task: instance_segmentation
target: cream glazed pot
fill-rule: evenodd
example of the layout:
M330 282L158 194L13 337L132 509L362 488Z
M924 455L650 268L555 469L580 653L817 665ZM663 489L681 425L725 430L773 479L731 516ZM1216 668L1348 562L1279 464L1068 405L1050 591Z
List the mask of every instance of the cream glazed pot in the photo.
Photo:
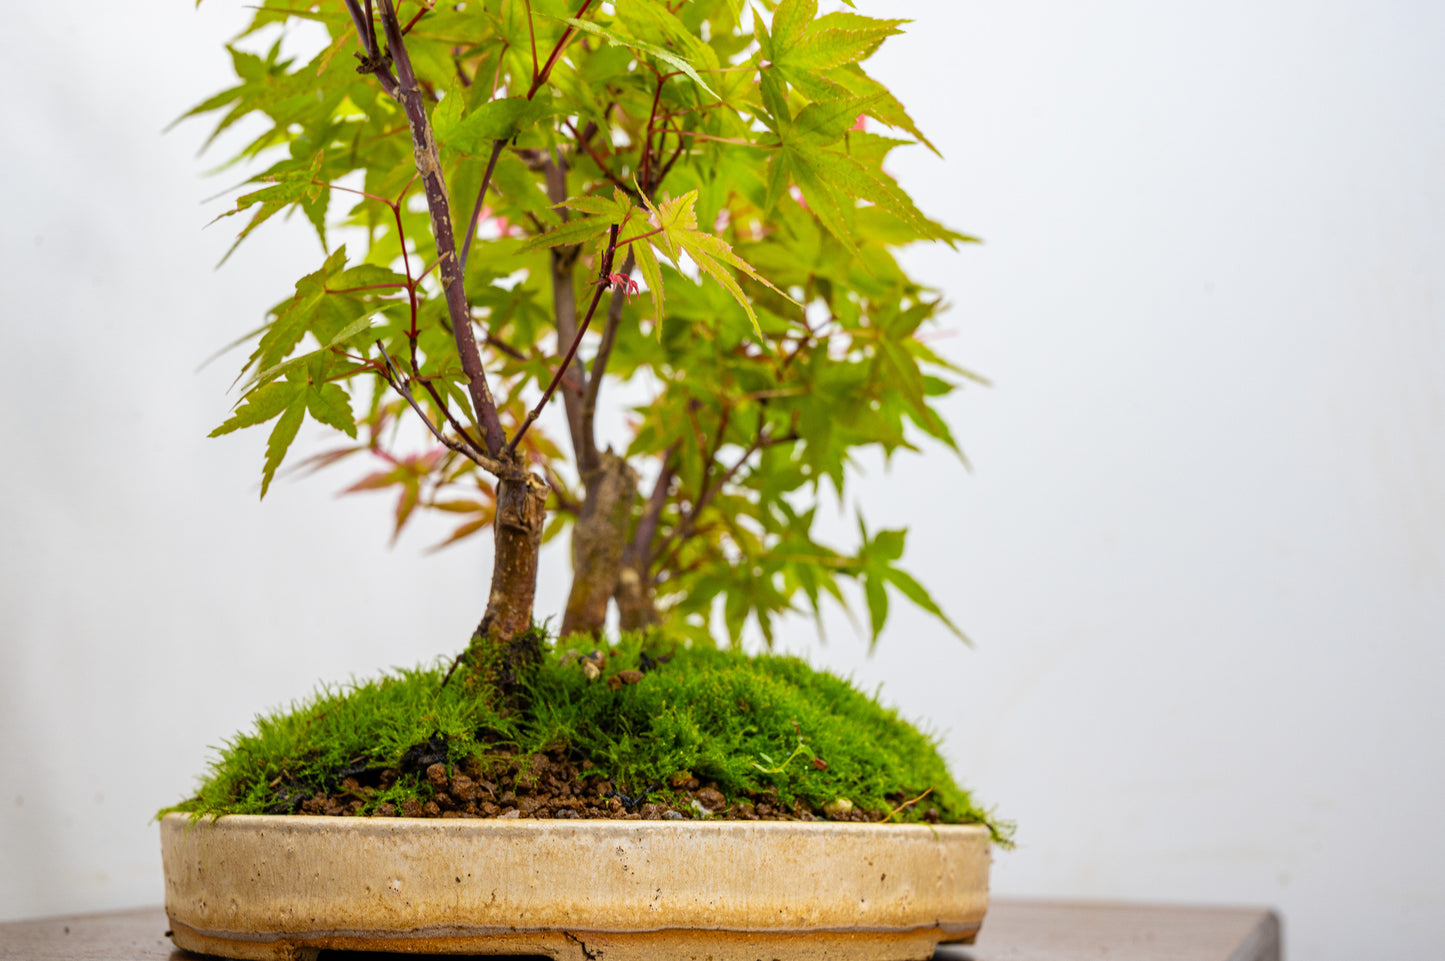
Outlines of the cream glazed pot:
M166 904L175 943L186 950L232 958L310 961L323 949L445 954L545 955L560 961L772 961L904 961L929 958L939 942L972 941L986 910L991 841L984 826L889 825L819 822L433 819L234 815L192 822L185 814L169 814L161 822Z

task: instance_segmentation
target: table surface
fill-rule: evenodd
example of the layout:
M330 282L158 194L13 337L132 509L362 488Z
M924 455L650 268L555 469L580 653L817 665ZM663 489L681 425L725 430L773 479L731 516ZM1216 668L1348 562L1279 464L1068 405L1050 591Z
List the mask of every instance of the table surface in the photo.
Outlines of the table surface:
M936 961L1280 961L1279 917L1267 909L1164 906L1117 903L1075 903L997 899L992 902L975 946L949 945L939 948ZM156 907L129 911L0 923L0 959L22 961L190 961L201 957L174 948L165 934L168 927L163 909ZM322 959L341 960L422 958L416 955L375 955L345 952L322 952Z

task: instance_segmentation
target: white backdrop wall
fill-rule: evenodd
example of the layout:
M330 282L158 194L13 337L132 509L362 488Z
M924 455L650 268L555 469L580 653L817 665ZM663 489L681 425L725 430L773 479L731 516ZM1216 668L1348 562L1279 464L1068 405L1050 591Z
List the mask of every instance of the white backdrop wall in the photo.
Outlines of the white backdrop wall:
M1445 936L1445 838L1436 809L1445 791L1445 420L1441 269L1445 261L1445 6L1403 2L902 4L919 22L874 63L948 159L905 151L893 169L929 212L986 240L983 247L913 251L910 262L954 303L942 349L995 381L950 399L947 412L977 468L970 475L942 451L875 465L852 495L875 526L910 525L910 562L978 644L970 651L900 608L873 660L840 616L822 647L801 621L787 646L858 680L940 731L959 776L1019 825L1020 848L996 859L998 894L1273 905L1282 911L1293 958L1435 957ZM263 506L255 498L264 435L204 438L225 413L233 359L195 371L212 350L250 328L316 258L315 240L298 224L269 227L216 273L232 224L200 229L224 204L201 202L233 181L199 176L203 123L160 136L173 116L228 81L220 45L243 16L230 5L76 3L18 6L0 36L9 95L0 102L5 371L0 378L0 632L0 919L159 903L161 884L153 810L187 793L211 745L314 683L427 659L456 645L473 624L489 566L481 549L420 556L439 531L421 528L388 550L385 501L334 497L345 476L278 483ZM557 608L565 560L554 553L541 609Z

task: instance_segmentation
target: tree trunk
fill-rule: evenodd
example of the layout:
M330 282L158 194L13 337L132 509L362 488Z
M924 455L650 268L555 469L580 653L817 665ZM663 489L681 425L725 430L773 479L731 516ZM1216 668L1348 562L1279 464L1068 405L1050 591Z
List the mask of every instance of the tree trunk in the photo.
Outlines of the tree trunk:
M599 453L597 468L584 476L586 498L572 533L573 580L561 630L561 636L577 633L599 634L604 626L608 605L616 589L621 569L625 536L637 491L638 479L635 471L620 457L609 449Z
M528 668L541 661L540 637L531 630L538 569L538 559L545 519L545 503L549 489L543 482L522 467L518 456L515 472L498 480L494 532L495 556L487 609L474 637L469 655L473 668L491 674L503 691L511 691Z

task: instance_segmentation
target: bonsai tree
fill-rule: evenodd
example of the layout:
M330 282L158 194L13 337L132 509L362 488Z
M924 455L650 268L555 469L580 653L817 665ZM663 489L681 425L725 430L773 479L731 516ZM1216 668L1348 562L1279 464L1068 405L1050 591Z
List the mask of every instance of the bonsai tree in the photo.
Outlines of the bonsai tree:
M899 566L906 532L861 528L857 550L845 552L813 539L819 493L845 494L855 453L874 446L889 455L924 438L959 450L934 404L970 375L941 358L919 334L940 308L939 296L906 275L893 254L909 242L970 240L926 217L884 168L890 151L911 142L933 147L863 62L905 22L842 11L817 16L816 0L474 0L443 5L422 0L264 0L245 34L280 33L264 54L229 47L238 82L186 115L221 112L216 134L249 116L265 127L234 159L267 163L229 214L249 214L237 245L276 213L300 211L316 230L324 256L253 334L236 410L212 435L269 424L260 488L263 498L308 417L351 439L310 459L313 468L363 456L379 465L350 489L396 491L395 532L420 508L452 513L459 523L447 544L492 532L495 565L477 626L440 687L462 666L463 689L484 692L504 708L457 729L491 731L525 701L576 700L566 681L532 684L546 647L534 601L541 544L569 533L574 576L557 632L586 650L609 622L680 648L712 648L711 622L719 614L733 643L751 619L771 644L778 616L845 599L843 581L860 585L874 642L899 594L959 633L921 584ZM248 810L289 810L321 781L298 777L285 759L258 761L269 737L319 728L328 710L313 709L304 721L268 720L216 767L229 786L180 807L222 809L244 793ZM775 710L786 759L711 756L746 788L809 756L818 772L829 765L806 744L800 713L862 695L783 669L805 695ZM920 758L919 784L951 783L930 742L891 715L879 722ZM397 742L393 763L446 786L444 744ZM306 765L332 782L362 770L354 756L307 747ZM606 444L597 425L602 403L630 404L625 448ZM327 37L305 61L282 50L296 24ZM1002 828L954 788L956 815ZM902 787L869 782L870 798L904 797ZM657 760L647 778L683 777ZM673 710L660 700L637 717ZM722 699L752 711L747 694Z
M932 401L954 389L947 375L963 375L919 338L940 300L901 269L892 252L908 242L969 240L924 216L883 167L888 153L909 140L933 147L863 62L905 22L838 11L817 17L815 0L614 0L490 0L448 4L383 0L265 1L246 32L304 20L322 24L330 40L306 62L284 55L279 38L263 56L230 47L238 83L190 112L222 112L217 134L243 117L260 117L268 127L236 159L273 159L231 212L251 215L236 243L280 211L301 210L329 252L257 330L238 409L213 434L271 423L260 488L263 497L307 416L358 441L312 461L319 465L364 452L385 464L353 489L395 488L397 531L419 507L458 514L457 541L490 528L495 547L492 580L467 659L498 666L506 684L538 656L533 603L542 540L569 528L574 575L559 633L600 633L613 605L621 627L707 640L716 602L734 641L750 617L770 642L778 614L843 597L840 579L860 582L874 640L884 625L892 589L957 631L919 583L899 566L905 532L864 530L857 552L844 553L812 539L816 496L824 485L844 493L853 452L874 445L889 454L923 436L959 450ZM631 380L650 394L631 411L632 437L621 451L599 439L597 410ZM565 437L548 437L536 420L555 398L565 414ZM417 453L395 428L408 417L425 426L433 445Z

